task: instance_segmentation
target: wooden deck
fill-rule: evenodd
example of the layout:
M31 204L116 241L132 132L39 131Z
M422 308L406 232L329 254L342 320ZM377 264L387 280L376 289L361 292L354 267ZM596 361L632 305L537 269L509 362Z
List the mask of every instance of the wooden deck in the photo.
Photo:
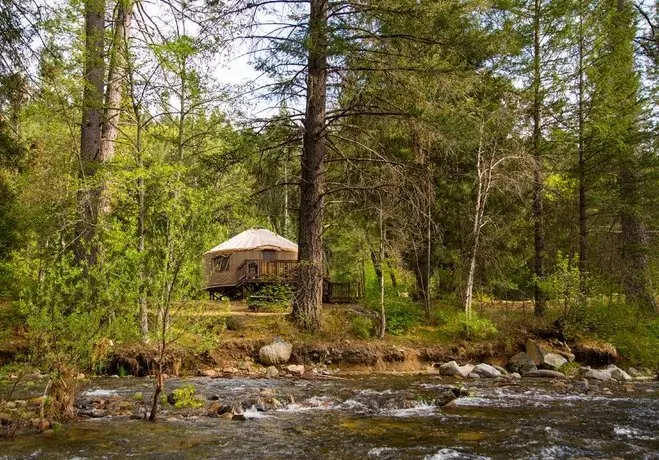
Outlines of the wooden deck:
M257 260L245 260L238 268L238 288L248 283L265 283L269 282L288 283L296 282L298 262L289 260L277 260L273 261Z
M236 295L243 293L246 285L262 285L271 283L292 284L297 283L297 272L298 262L293 260L279 260L269 261L254 259L247 259L237 267L238 275L238 281L235 287L225 287L224 289L232 289ZM326 278L323 283L323 303L348 303L357 301L362 295L361 285L354 283L335 283ZM211 301L219 298L216 294L220 289L208 288Z

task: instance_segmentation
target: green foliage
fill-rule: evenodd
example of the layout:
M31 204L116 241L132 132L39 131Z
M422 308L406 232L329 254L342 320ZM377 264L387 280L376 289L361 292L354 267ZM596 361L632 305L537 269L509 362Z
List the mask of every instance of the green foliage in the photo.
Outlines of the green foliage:
M117 367L117 375L120 377L125 377L130 374L130 371L124 365L120 364Z
M569 377L574 377L578 375L582 366L578 362L572 361L573 362L568 362L561 366L558 370L564 374Z
M181 387L173 390L170 395L172 397L168 398L173 401L176 408L197 408L201 407L205 404L197 398L195 394L196 390L194 386L190 384Z
M561 306L565 315L569 314L570 310L584 301L584 298L580 291L580 276L578 268L578 258L570 258L565 256L558 250L556 257L554 272L543 280L538 280L539 285L548 298L557 300Z
M263 286L257 290L248 294L247 299L248 305L252 306L263 311L284 311L290 307L295 289L293 285L277 283L270 283Z
M497 327L488 319L472 313L469 318L464 312L455 312L449 316L446 323L443 327L439 327L438 332L441 335L447 335L450 337L476 341L485 340L494 337L497 333Z
M143 393L141 392L137 392L132 395L132 399L136 401L143 401L144 397Z
M654 369L659 360L659 319L655 315L649 314L637 306L627 304L618 300L607 299L603 297L598 297L574 309L565 321L564 332L570 339L577 339L594 336L611 343L615 346L623 357L633 365L644 365Z
M385 299L385 306L387 321L387 332L393 335L401 335L407 332L413 327L422 323L424 318L421 308L418 304L407 298L403 298L390 296Z
M364 316L360 315L356 315L351 318L350 323L350 329L352 334L357 337L363 339L369 339L372 335L373 329L373 325L372 320Z

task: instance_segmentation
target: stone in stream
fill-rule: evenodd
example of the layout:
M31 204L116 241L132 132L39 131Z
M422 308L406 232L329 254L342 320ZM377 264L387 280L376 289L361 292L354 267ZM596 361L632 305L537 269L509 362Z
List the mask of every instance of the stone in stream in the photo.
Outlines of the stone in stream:
M443 364L439 366L439 371L440 375L449 376L454 376L458 374L460 374L460 368L456 362L457 361L450 361L448 362Z
M508 368L514 373L523 374L527 372L538 370L535 363L528 354L524 352L520 352L511 357L508 363Z
M216 378L220 377L220 373L219 372L213 369L202 369L198 371L201 376L203 376L212 378Z
M542 363L540 363L540 368L548 369L553 370L558 370L562 366L568 362L566 358L556 353L550 353L552 352L544 354Z
M305 369L304 365L290 365L286 368L291 374L301 376L305 373Z
M482 377L489 378L493 378L500 377L501 373L494 367L484 363L481 363L476 366L472 372Z
M266 369L265 377L268 378L275 378L279 376L279 372L277 368L274 366L268 366Z
M632 378L628 373L614 365L611 365L606 368L609 370L612 379L619 381L623 381L627 382L632 380Z
M463 378L467 378L474 368L474 366L470 364L465 364L467 365L461 366L459 368L459 375L463 377Z
M588 369L583 373L583 377L587 379L591 379L603 381L611 380L611 370L607 369Z
M480 375L474 372L472 372L468 374L467 378L474 379L480 379L481 377Z
M510 374L510 377L513 379L520 379L521 377L520 373L514 372Z
M542 350L538 344L534 341L528 338L526 342L525 348L526 353L536 365L542 364L544 360L544 354Z
M454 391L450 390L443 390L438 396L435 400L435 405L440 406L440 407L445 406L450 403L456 399L457 399L457 396Z
M263 347L259 351L259 359L262 365L268 366L283 364L287 363L290 358L292 351L292 345L289 343L282 340L277 340L272 343Z
M524 377L531 377L552 378L559 378L563 379L567 378L563 373L556 371L545 369L539 369L541 370L530 371L523 374Z

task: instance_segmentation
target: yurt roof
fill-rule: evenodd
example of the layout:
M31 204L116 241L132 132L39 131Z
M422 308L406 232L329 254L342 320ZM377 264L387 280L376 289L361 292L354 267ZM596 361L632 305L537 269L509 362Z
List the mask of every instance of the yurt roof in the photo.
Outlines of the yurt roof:
M261 228L251 228L218 245L206 252L206 254L218 252L231 252L258 249L266 249L284 251L297 252L298 248L297 244L269 230Z

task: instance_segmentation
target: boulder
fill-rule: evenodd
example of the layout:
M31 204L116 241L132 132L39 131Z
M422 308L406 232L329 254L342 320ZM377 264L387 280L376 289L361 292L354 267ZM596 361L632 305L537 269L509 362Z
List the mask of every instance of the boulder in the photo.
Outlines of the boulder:
M262 364L266 366L278 365L287 363L290 358L292 350L292 346L290 343L280 340L276 340L276 341L259 349L259 359Z
M305 370L305 369L304 365L289 365L287 368L288 372L292 373L291 374L300 376L304 374Z
M454 376L458 374L460 374L460 368L456 362L457 361L450 361L439 366L439 371L440 375L449 376Z
M554 370L558 370L558 369L569 361L566 358L556 353L550 353L552 352L544 354L542 363L540 363L540 367L546 369Z
M520 352L511 357L508 363L508 367L512 373L516 373L523 374L527 372L537 370L536 364L528 354L524 352Z
M265 377L268 378L276 378L279 376L279 372L277 368L274 366L269 366L266 368Z
M481 363L476 366L472 372L482 377L489 378L493 378L500 377L501 373L496 369L494 367L487 364Z
M541 370L529 371L522 375L525 377L529 377L550 378L559 378L563 379L567 378L563 373L556 371L544 369L539 369Z
M510 377L513 379L520 379L521 377L520 373L514 372L510 374Z
M480 375L474 372L472 372L468 374L467 378L474 379L480 379L481 377Z
M588 369L583 373L583 377L587 379L591 379L603 381L611 380L611 370L607 369Z
M465 364L467 365L461 366L459 368L459 375L463 377L463 378L467 378L474 368L474 366L469 364Z
M444 406L450 403L456 399L457 397L455 393L453 391L449 390L443 390L438 396L435 400L435 405L440 406Z
M632 378L628 373L621 369L614 366L614 367L609 369L610 373L612 379L619 381L623 381L627 382L632 380Z
M217 370L211 369L201 369L198 373L202 376L213 378L216 378L220 376L220 375Z
M526 349L526 353L536 365L536 366L542 364L544 360L544 354L542 350L538 344L534 341L530 339L527 339L525 349Z

